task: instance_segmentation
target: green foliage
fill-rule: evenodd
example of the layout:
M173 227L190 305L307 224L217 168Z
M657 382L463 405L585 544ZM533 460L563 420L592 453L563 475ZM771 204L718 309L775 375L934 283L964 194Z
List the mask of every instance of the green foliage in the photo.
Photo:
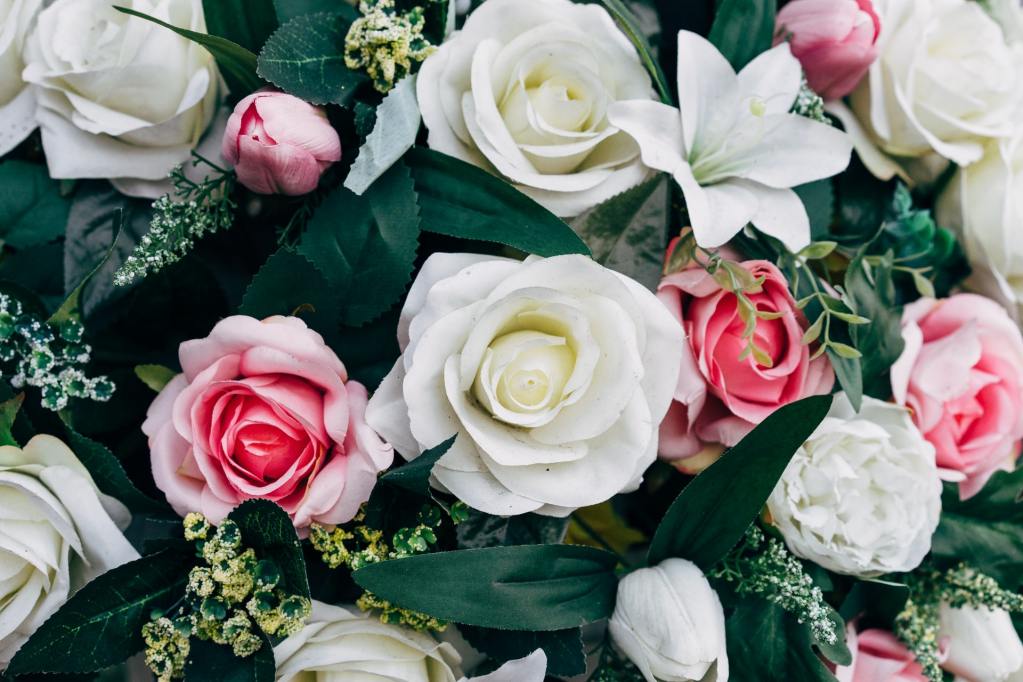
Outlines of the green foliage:
M24 393L20 393L0 403L0 446L20 446L12 432L13 427L22 403L24 399Z
M491 658L496 665L527 656L538 648L542 648L547 656L547 674L568 677L583 674L586 670L586 656L580 627L542 632L501 630L468 626L460 626L459 631L472 647Z
M50 317L47 322L52 325L62 325L70 320L81 320L81 308L83 293L88 285L104 267L115 251L122 227L124 218L123 211L117 211L113 217L113 231L111 244L106 249L102 259L84 275L81 279L70 291L64 301Z
M833 219L835 207L835 198L833 185L830 179L824 179L795 187L794 189L806 209L810 221L811 237L814 241L827 240Z
M668 86L666 77L652 53L651 46L639 28L638 21L632 11L623 0L600 0L601 4L605 7L625 34L634 45L644 66L649 73L662 102L669 105L674 103Z
M134 371L135 375L148 387L154 391L159 392L173 379L177 372L165 366L156 364L143 364L135 366Z
M190 653L185 668L185 679L189 681L230 682L273 682L275 677L275 669L273 653L269 642L264 641L263 645L251 656L240 658L233 653L232 646L217 644L212 641L193 638L190 644Z
M845 290L851 306L857 314L870 320L870 324L849 326L852 342L862 355L860 360L864 391L868 395L884 400L891 396L890 368L901 354L904 347L901 331L901 308L897 305L895 287L892 280L893 257L890 251L884 255L869 259L861 253L850 262L845 275Z
M208 33L215 36L221 36L243 47L253 53L258 53L262 46L269 36L278 26L278 18L275 11L274 4L271 0L203 0L203 7Z
M951 561L963 561L994 578L1007 589L1017 590L1023 583L1023 502L1023 467L1012 472L997 471L978 493L966 500L960 500L957 485L946 483L943 491L941 520L932 540L932 554L935 558Z
M341 301L340 322L357 326L373 320L389 308L400 298L409 282L418 246L419 230L419 215L411 176L403 164L397 164L381 177L362 198L346 189L339 188L330 194L316 210L296 250L311 261L325 277L333 295ZM352 296L357 287L360 294Z
M283 24L297 17L304 15L318 13L335 12L343 14L350 22L357 17L357 12L352 6L338 0L272 0L279 23Z
M627 275L652 289L656 287L661 275L667 226L669 222L670 189L667 174L659 175L602 203L570 221L571 226L591 250L594 260L614 270Z
M341 301L336 292L331 289L326 275L305 256L285 246L271 255L253 278L244 294L239 313L259 318L275 315L300 314L321 331L333 329L337 326L338 317Z
M97 671L121 662L142 648L141 629L153 609L165 608L174 602L183 590L191 561L187 555L173 550L164 550L112 569L83 587L40 627L20 649L8 668L8 674L19 675L29 673L80 673Z
M381 476L380 481L402 488L419 495L430 496L430 478L432 470L437 461L448 451L454 442L456 436L452 436L440 444L425 451L416 458L401 466L393 469Z
M459 548L477 548L497 546L555 544L564 541L569 519L545 516L529 513L506 517L494 516L469 508L467 512L467 518L457 525L457 539Z
M831 404L832 396L813 396L783 406L770 415L741 441L687 485L672 504L655 532L649 549L648 560L651 566L673 556L688 559L706 571L723 557L740 539L761 510L792 456L825 417Z
M300 14L284 24L269 37L258 57L258 75L289 93L314 104L338 103L343 105L349 103L357 88L368 79L362 74L345 67L343 49L346 35L353 18L351 12Z
M259 558L272 558L281 571L280 588L289 594L309 598L310 592L301 544L296 534L293 523L287 513L274 503L266 500L252 499L244 502L233 510L227 517L237 524L245 546L254 550Z
M708 37L734 67L737 72L754 58L771 47L775 28L776 0L721 0L718 4L714 20Z
M404 157L411 170L419 200L423 230L460 238L496 242L525 252L543 256L577 253L589 255L589 249L567 224L504 181L472 165L447 155L420 147L413 147Z
M0 241L17 249L33 247L55 240L64 234L68 216L69 202L60 192L60 182L50 179L45 165L35 164L17 160L9 160L0 164L0 187L4 188L0 195Z
M757 599L747 599L740 603L726 620L726 639L731 678L751 682L775 682L783 680L798 680L802 682L835 682L836 679L813 650L809 630L779 606Z
M397 162L414 143L420 127L421 117L415 89L415 76L402 80L385 96L376 113L374 125L359 148L357 156L343 185L360 196L382 175Z
M130 8L114 6L118 11L150 21L170 30L206 48L213 56L232 93L245 95L258 89L263 85L256 73L256 58L254 53L232 41L216 35L200 33L174 26L156 18Z
M453 622L499 629L548 631L572 628L610 616L617 588L614 570L617 561L613 554L592 548L566 545L519 545L431 553L369 565L354 572L354 580L366 590L403 607Z

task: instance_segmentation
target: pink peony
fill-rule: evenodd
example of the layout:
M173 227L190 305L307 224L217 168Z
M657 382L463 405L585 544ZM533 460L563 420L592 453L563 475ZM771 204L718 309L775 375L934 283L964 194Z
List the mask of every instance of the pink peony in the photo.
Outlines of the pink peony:
M850 93L857 85L877 56L877 41L881 28L879 19L873 8L872 0L793 0L777 13L775 43L788 39L792 53L802 64L809 86L826 100L838 99Z
M914 420L924 435L936 448L937 462L948 480L961 480L960 493L965 499L978 491L994 471L1010 464L1018 454L1018 444L1023 435L1023 337L1004 310L993 301L975 294L959 294L943 300L921 299L905 307L902 320L905 350L890 370L895 401L911 408Z
M299 530L312 523L337 524L351 520L369 496L379 472L391 464L394 451L367 426L364 417L368 396L364 386L348 379L344 365L322 339L298 318L277 316L261 321L245 316L233 316L220 321L206 338L182 342L178 353L183 372L174 378L152 402L142 429L149 438L154 479L178 514L200 511L216 523L244 499L267 498L287 510Z
M910 651L890 632L878 629L867 629L857 634L851 625L847 632L847 644L853 656L853 660L849 667L839 667L834 673L839 682L928 682L921 666Z
M235 169L239 181L252 191L263 194L303 195L315 189L323 172L341 157L340 137L328 121L325 111L291 95L275 91L259 91L244 98L236 106L227 123L222 144L222 155Z
M700 453L706 442L732 446L778 407L810 395L828 393L834 384L834 373L826 356L810 360L811 348L801 342L808 323L789 292L785 278L775 265L767 261L754 260L741 263L753 276L765 278L760 292L747 295L760 311L782 313L775 319L758 319L755 332L756 345L765 350L773 362L771 367L760 365L752 356L739 360L747 342L743 338L744 324L739 315L736 296L723 288L703 268L693 268L668 275L659 284L657 295L683 326L687 339L684 345L682 366L673 402L660 428L660 455L667 459L689 458Z

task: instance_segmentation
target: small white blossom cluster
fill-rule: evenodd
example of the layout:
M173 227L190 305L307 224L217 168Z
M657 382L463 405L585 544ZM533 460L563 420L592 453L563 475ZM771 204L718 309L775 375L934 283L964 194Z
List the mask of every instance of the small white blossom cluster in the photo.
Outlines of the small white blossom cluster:
M56 328L39 317L25 311L20 302L5 293L0 295L0 376L8 376L12 387L19 389L28 386L41 389L43 407L55 411L64 409L71 398L85 398L102 402L109 400L116 386L105 375L89 379L81 368L90 361L91 347L83 341L84 328L75 320L67 320Z
M804 77L801 83L796 99L791 108L791 112L818 122L830 124L830 120L825 114L823 98L810 88L807 81Z

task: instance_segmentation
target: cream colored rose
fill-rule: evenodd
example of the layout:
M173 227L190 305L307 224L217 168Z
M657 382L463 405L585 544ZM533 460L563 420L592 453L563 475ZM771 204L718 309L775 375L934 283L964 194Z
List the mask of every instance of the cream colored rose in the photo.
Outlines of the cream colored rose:
M568 0L489 0L470 15L463 26L426 59L418 76L417 91L430 147L495 172L559 216L572 216L641 182L647 174L634 141L607 121L608 105L619 100L653 98L652 84L633 46L604 9L594 4L576 4Z
M56 0L38 15L36 26L26 43L24 79L34 85L39 105L37 113L50 175L56 178L120 178L160 180L175 166L186 160L211 121L217 102L219 77L212 56L201 46L151 22L116 11L113 6L119 3L177 26L200 32L206 31L201 0Z
M64 443L51 436L35 436L23 449L11 446L0 447L0 670L4 669L23 642L63 604L73 591L101 573L139 556L120 532L130 521L127 510L117 501L99 492L86 469Z
M0 0L0 157L24 139L35 127L35 100L22 78L23 63L22 54L24 41L37 13L42 6L42 0Z
M601 502L624 490L633 489L656 458L658 425L667 410L677 381L683 340L680 326L652 293L639 284L580 255L514 260L470 254L434 254L427 260L409 292L399 325L399 342L404 352L371 399L366 414L368 424L409 459L457 434L454 444L433 468L434 483L479 510L496 515L514 515L528 512L564 516L576 508Z

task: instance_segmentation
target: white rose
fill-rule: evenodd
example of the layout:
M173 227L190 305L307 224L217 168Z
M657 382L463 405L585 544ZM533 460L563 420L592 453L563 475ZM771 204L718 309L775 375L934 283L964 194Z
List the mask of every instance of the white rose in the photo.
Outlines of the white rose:
M678 376L682 329L654 295L637 283L580 255L514 260L470 254L435 254L426 261L408 296L399 323L399 344L404 352L368 404L366 421L408 459L458 433L455 443L433 468L434 483L478 510L499 516L535 512L547 515L566 515L576 508L596 504L637 485L656 456L658 424L668 408Z
M942 666L946 670L969 682L1002 682L1023 669L1023 644L1016 632L1010 616L1006 611L972 607L956 608L943 604L940 609L940 622L939 639L944 640L948 655Z
M649 173L640 160L638 147L630 137L609 124L605 113L613 101L652 98L651 82L632 45L604 9L596 5L575 4L569 0L490 0L470 14L464 25L424 61L417 80L417 92L430 147L497 173L556 214L571 217L641 182Z
M286 639L274 648L278 682L329 682L345 680L400 680L404 682L455 682L460 676L460 657L450 644L437 642L428 634L381 622L378 618L363 614L357 615L343 608L314 601L310 618L302 630Z
M0 617L0 670L4 669L27 638L66 601L71 592L105 571L139 557L120 531L130 520L127 510L119 502L99 492L86 469L64 443L52 436L38 435L23 448L0 446Z
M726 682L729 676L724 615L719 599L698 567L684 559L669 559L654 567L639 569L625 576L619 583L616 605L609 623L609 630L614 643L637 667L648 682Z
M1000 27L982 8L982 4L971 0L874 0L874 6L881 19L881 33L878 40L879 56L865 78L851 96L851 105L859 125L842 117L866 163L877 175L890 177L898 168L890 163L886 170L884 157L863 149L874 144L889 155L914 159L934 154L964 166L980 159L985 139L1010 135L1017 120L1023 89L1023 46L1008 44ZM933 171L909 168L910 174Z
M0 156L11 150L35 128L35 100L22 78L23 63L22 54L24 40L37 13L42 6L42 0L0 0Z
M938 200L936 217L941 225L956 229L960 232L973 272L968 282L969 287L1000 302L1018 321L1023 303L1023 240L1019 239L1019 230L1023 222L1023 129L1015 137L989 142L981 161L959 169Z
M794 456L767 503L772 517L793 553L838 573L861 576L875 576L883 573L909 571L917 567L929 550L940 513L941 484L936 467L934 447L918 432L905 408L864 396L860 413L855 413L844 393L836 395L829 414Z
M112 6L119 3L178 26L199 32L206 32L201 0L126 0L122 3L107 0L56 0L38 15L36 26L26 43L24 79L35 87L44 149L51 176L58 178L119 178L162 180L173 167L186 160L209 124L216 108L219 78L211 54L193 42L151 22L116 11Z

